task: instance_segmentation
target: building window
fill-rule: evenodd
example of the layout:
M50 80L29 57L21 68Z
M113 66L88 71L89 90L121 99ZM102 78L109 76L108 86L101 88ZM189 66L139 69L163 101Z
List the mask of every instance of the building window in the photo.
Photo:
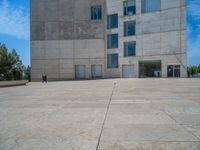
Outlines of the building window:
M118 48L118 34L111 34L107 36L107 48L110 49L114 48Z
M124 22L124 36L131 36L135 35L135 23L136 25L135 21L126 21L128 22Z
M137 14L136 13L136 9L135 0L126 0L128 1L124 1L124 16L129 16Z
M91 9L91 20L101 20L102 18L102 7L100 6L92 6Z
M118 28L118 14L115 14L107 16L107 29Z
M135 53L136 49L136 42L125 42L124 45L124 56L126 57L131 56L135 56L136 52Z
M85 65L75 65L75 78L78 79L85 79L86 72L86 68Z
M107 57L107 68L118 68L118 54L108 54Z
M161 10L161 0L142 0L142 4L141 2L142 6L142 13L146 13L150 12L159 11Z

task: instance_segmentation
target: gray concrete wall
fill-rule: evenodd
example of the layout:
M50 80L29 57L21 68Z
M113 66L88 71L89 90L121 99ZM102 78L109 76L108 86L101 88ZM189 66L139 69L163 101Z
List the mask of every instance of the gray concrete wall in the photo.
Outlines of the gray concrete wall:
M176 65L181 65L181 77L185 77L187 76L185 68L187 66L186 49L186 5L185 0L161 0L161 11L146 13L141 13L141 0L136 0L136 15L132 16L124 17L123 12L123 0L106 0L106 6L107 14L114 14L118 13L119 19L119 25L118 29L107 30L107 33L119 33L119 49L107 49L107 53L119 53L120 60L119 61L121 66L117 69L107 69L106 72L108 77L111 76L116 77L114 76L122 77L122 64L134 64L135 68L135 77L139 77L138 68L138 61L143 60L162 60L162 77L167 77L167 65L173 64ZM136 36L124 37L124 29L123 25L125 21L129 21L134 19L136 22ZM124 43L129 41L136 41L136 57L124 57Z
M186 8L185 0L161 0L161 11L150 13L141 14L141 0L136 0L136 15L127 17L123 17L123 0L52 0L31 0L31 48L32 80L41 80L42 74L47 74L50 80L57 80L74 79L74 65L86 65L86 78L91 78L91 65L96 64L101 64L103 67L103 77L107 78L114 77L122 77L122 66L125 64L134 64L135 68L135 77L138 77L138 62L142 60L162 60L162 77L167 77L167 65L173 64L176 65L181 65L181 76L186 78L186 72L184 68L187 64L186 49ZM124 37L123 33L124 27L123 28L124 21L128 21L131 20L136 20L136 36ZM115 49L107 49L107 33L119 33L119 48ZM123 44L128 41L136 41L136 57L124 57L124 49ZM107 15L118 13L119 19L119 25L118 29L106 30ZM114 53L119 53L119 69L107 69L107 54L111 54ZM94 5L101 5L103 9L103 16L102 20L92 21L90 13L91 7Z
M90 10L92 5L101 5L104 11L104 0L75 0L40 0L42 1L35 0L31 0L31 48L32 80L41 80L42 74L46 74L50 80L61 80L74 79L74 65L86 65L86 77L91 78L90 70L91 68L91 64L100 64L104 67L105 48L104 44L104 34L105 24L104 19L96 21L91 20Z

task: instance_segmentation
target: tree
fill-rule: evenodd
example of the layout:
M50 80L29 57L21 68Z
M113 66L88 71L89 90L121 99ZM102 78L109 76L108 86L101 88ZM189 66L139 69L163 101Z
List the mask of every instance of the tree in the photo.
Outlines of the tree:
M193 76L197 74L198 73L200 73L200 64L197 66L192 66L188 67L188 73Z
M8 52L8 50L5 45L0 43L0 81L5 80L21 80L22 78L23 71L23 67L24 67L21 60L20 60L19 56L14 48L11 52Z
M198 73L200 73L200 63L198 66Z
M31 70L30 66L28 66L24 68L24 77L22 77L26 80L29 80L29 83L31 79L30 78L30 74Z

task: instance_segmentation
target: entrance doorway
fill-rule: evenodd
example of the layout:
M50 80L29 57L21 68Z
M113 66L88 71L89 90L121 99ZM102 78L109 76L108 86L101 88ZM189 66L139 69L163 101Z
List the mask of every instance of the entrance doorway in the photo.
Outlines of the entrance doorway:
M122 68L122 77L125 78L133 78L134 76L134 65L123 65Z
M75 78L78 79L85 79L85 73L86 75L85 68L86 68L85 65L76 65L75 68Z
M92 65L91 68L91 72L93 80L94 79L98 79L102 78L102 65Z
M179 78L180 76L180 65L168 65L167 69L168 75L168 77L174 77Z
M157 60L153 61L140 61L139 64L139 76L140 78L153 77L161 77L161 60Z

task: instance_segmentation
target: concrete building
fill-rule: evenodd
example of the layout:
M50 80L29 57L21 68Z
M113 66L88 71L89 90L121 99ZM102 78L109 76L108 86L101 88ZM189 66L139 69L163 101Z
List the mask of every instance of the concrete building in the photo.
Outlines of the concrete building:
M120 77L124 78L131 77L187 77L186 68L187 61L186 52L186 4L185 0L38 0L31 0L31 75L33 81L40 81L42 75L47 75L49 80L87 79L96 78L111 78Z

